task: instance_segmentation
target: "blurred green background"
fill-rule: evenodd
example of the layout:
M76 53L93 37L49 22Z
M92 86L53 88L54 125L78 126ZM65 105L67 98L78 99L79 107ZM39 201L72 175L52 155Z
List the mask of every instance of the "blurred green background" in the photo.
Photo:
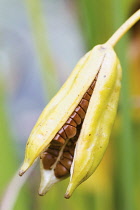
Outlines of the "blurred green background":
M122 38L115 48L122 65L123 71L123 75L122 88L118 111L109 146L101 164L93 175L75 191L72 197L68 200L63 198L69 180L68 179L54 186L50 192L42 198L37 195L40 179L39 165L29 174L27 179L18 177L17 172L23 160L25 145L31 130L42 110L66 79L78 60L83 55L95 45L104 43L123 22L134 12L140 8L140 4L139 0L76 0L41 0L0 0L0 109L0 201L2 210L26 210L67 209L82 210L86 209L101 210L105 209L110 210L135 210L140 209L140 202L139 198L140 192L140 157L139 153L140 143L140 87L139 83L140 79L140 23L138 23L131 29L129 33ZM25 179L25 184L22 185Z

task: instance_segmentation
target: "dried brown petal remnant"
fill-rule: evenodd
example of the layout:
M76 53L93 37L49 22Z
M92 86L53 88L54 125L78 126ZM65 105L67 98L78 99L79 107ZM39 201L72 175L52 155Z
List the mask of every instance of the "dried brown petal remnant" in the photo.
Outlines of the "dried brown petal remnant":
M89 103L92 94L96 83L97 77L97 75L91 85L83 96L80 102L66 122L58 132L52 140L49 147L46 151L42 153L41 157L44 169L45 169L49 170L54 169L54 173L57 178L60 178L68 176L70 174L70 170L73 159L76 142L80 133L80 132L82 125Z

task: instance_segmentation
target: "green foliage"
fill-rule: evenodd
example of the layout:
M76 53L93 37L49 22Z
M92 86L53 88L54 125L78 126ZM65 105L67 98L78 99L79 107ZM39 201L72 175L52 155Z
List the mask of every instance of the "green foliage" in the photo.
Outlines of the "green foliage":
M24 187L20 193L17 201L14 210L23 209L29 210L30 209L38 210L53 209L82 210L87 209L101 210L105 209L112 210L131 210L140 209L140 204L136 202L140 192L140 183L139 150L140 142L136 140L134 144L134 139L139 139L140 134L139 123L133 121L131 114L130 89L129 83L130 83L129 73L127 69L129 64L126 58L127 50L127 45L129 39L126 35L120 42L116 48L118 56L121 61L123 72L122 90L120 103L119 114L121 117L119 132L113 134L114 139L113 144L114 171L113 182L111 183L113 190L107 192L91 193L90 191L86 191L79 187L70 200L63 199L68 180L58 184L44 197L39 197L36 190L33 196L28 184ZM113 33L127 18L131 8L132 0L113 0L105 0L107 1L100 0L96 1L90 0L80 0L72 2L76 7L77 16L85 42L86 49L89 50L95 45L104 43ZM26 0L26 6L28 11L28 15L36 47L37 57L40 63L41 69L42 80L44 84L44 92L48 92L48 98L51 98L55 93L58 88L58 81L55 69L56 68L49 48L47 33L45 27L42 9L40 0ZM0 139L1 143L0 156L0 170L1 174L0 183L0 189L1 197L6 185L14 174L17 168L17 160L15 147L11 131L6 106L5 97L6 93L1 76L0 81L0 123Z
M5 186L10 180L10 179L14 173L15 170L17 165L16 158L16 156L14 146L14 142L12 138L10 127L10 124L8 120L8 116L7 112L6 107L5 89L4 82L0 76L0 141L1 145L0 150L0 170L1 174L0 183L0 195L3 191Z

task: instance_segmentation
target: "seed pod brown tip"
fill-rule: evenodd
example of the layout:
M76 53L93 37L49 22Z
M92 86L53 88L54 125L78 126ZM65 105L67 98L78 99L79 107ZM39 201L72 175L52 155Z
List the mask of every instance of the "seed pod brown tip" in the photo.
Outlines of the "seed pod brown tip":
M64 196L64 198L69 199L70 197L70 195L66 193Z

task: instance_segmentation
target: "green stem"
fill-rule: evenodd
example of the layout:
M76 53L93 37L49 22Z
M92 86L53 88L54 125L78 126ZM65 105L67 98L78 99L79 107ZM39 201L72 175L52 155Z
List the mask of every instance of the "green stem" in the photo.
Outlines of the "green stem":
M132 111L131 109L130 92L130 87L129 68L129 64L127 59L125 55L127 54L128 49L128 45L129 41L127 36L118 44L117 49L117 53L119 56L121 65L123 70L122 85L121 98L120 103L121 131L119 135L118 134L117 142L115 142L116 158L116 168L115 179L116 185L114 193L115 193L115 208L117 209L130 210L135 209L135 202L134 198L135 190L135 185L134 181L136 177L135 178L134 169L135 171L134 164L134 145L132 117L131 115ZM128 10L126 4L122 5L122 10L120 10L120 4L123 2L120 0L113 2L113 7L115 8L114 15L114 28L118 27L119 24L124 21L127 13L128 15ZM117 36L120 38L122 37ZM124 1L127 2L129 1ZM126 24L125 22L124 25Z
M127 31L139 20L140 20L140 9L132 15L120 28L116 31L106 43L106 44L110 44L113 48L116 44Z

